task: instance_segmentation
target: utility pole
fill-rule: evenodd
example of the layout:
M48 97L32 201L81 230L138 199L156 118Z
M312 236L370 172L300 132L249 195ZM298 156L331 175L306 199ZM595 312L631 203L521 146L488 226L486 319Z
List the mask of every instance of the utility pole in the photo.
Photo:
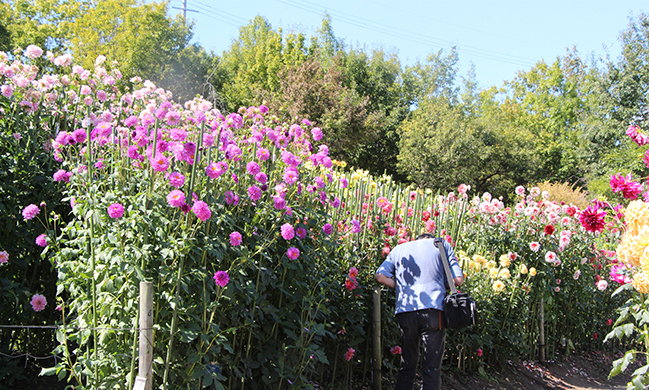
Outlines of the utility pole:
M187 7L187 0L182 0L182 8L176 7L171 7L174 9L178 9L182 10L183 14L183 20L186 24L186 12L188 11L192 12L196 12L198 13L200 11L189 9Z

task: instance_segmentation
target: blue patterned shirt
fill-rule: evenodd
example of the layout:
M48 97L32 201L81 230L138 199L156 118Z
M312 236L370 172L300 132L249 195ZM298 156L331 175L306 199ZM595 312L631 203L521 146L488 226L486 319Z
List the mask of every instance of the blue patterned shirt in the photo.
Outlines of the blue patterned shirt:
M396 277L396 297L395 314L431 308L443 311L443 300L446 294L446 278L441 256L439 251L434 244L434 240L427 238L408 242L394 247L376 272L391 278ZM443 240L453 277L461 277L463 274L451 245Z

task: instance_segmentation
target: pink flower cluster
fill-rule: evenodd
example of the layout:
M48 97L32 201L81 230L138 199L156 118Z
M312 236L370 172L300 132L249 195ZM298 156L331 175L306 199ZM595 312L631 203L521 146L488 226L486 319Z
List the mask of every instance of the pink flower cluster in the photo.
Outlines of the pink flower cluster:
M643 185L632 180L631 173L624 176L620 173L617 175L612 175L610 181L610 186L614 193L621 192L625 199L635 200L642 191L643 191L644 187Z
M643 133L639 127L632 125L627 128L626 133L630 138L640 146L642 146L648 143L649 143L649 136Z
M215 281L216 285L217 285L221 287L225 287L229 282L229 276L227 272L225 271L218 271L214 274L213 278Z

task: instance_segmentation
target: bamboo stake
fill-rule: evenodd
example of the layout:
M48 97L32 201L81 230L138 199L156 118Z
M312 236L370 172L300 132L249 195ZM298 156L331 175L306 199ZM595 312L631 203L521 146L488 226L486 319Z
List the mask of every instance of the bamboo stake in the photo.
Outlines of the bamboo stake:
M544 299L542 296L540 306L540 324L539 331L540 333L539 338L540 356L540 360L541 362L545 362L545 342L544 319Z
M140 308L139 325L140 329L139 348L138 380L145 380L143 390L152 390L152 365L153 343L153 293L152 282L140 282Z
M373 390L381 390L381 316L380 286L375 286L373 290L373 365L372 374Z

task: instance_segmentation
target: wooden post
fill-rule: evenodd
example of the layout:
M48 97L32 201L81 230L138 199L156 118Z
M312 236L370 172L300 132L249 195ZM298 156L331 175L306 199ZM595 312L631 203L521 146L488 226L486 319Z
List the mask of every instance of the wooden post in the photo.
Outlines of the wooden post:
M380 290L380 286L375 286L373 290L373 355L372 374L373 390L381 390L381 360L382 362L381 353L381 311Z
M139 343L139 356L138 375L135 382L133 390L152 390L152 363L153 341L153 290L151 282L140 282L140 309L139 326L140 330Z
M542 296L541 300L540 309L540 322L539 326L540 330L539 338L540 356L540 360L541 362L545 362L545 341L544 318L544 299Z

